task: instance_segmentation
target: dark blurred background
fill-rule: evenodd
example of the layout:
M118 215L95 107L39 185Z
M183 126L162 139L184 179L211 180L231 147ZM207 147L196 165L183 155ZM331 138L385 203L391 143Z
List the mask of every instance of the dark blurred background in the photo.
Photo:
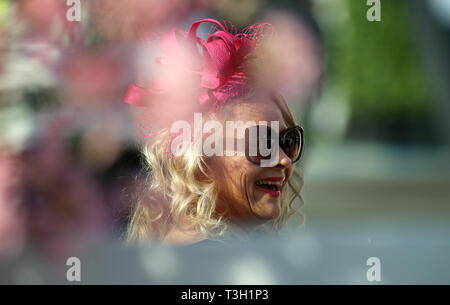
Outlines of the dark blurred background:
M0 265L6 266L0 281L17 283L30 282L29 272L15 270L23 258L32 253L48 261L57 261L88 245L111 241L120 241L143 174L139 146L146 131L136 120L140 112L121 102L128 86L138 79L146 56L152 56L151 39L175 26L185 30L196 19L211 18L230 21L240 29L255 22L268 21L274 25L283 44L279 51L285 60L279 67L290 76L282 90L305 129L307 147L300 167L305 177L303 213L307 219L299 234L306 243L316 244L320 237L334 236L348 238L356 234L369 245L373 239L398 234L399 241L406 236L414 246L414 236L427 233L446 245L450 212L450 103L449 80L450 0L381 0L381 22L368 22L366 15L369 8L365 1L300 0L250 0L106 1L81 1L81 22L69 22L66 17L68 6L60 0L0 0ZM445 272L435 276L447 282L449 273Z

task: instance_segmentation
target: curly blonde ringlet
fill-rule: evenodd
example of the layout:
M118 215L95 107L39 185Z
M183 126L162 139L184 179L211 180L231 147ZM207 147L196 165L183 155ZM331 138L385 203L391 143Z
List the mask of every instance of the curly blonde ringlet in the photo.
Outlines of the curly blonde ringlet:
M170 132L166 129L160 132L152 141L145 144L142 150L148 174L147 182L143 194L131 212L126 238L128 242L156 240L162 241L174 226L188 230L195 230L207 238L219 240L224 239L232 232L232 225L225 215L216 212L218 198L217 187L207 164L207 157L196 154L194 143L188 143L187 147L183 154L175 156L169 153L167 148L170 144ZM282 229L293 215L299 216L302 224L305 217L299 212L304 203L300 193L303 185L303 176L296 168L288 182L289 188L282 192L280 213L278 217L270 222L270 227L277 232ZM280 109L287 126L295 125L295 121L285 101L281 95L274 93L273 99Z

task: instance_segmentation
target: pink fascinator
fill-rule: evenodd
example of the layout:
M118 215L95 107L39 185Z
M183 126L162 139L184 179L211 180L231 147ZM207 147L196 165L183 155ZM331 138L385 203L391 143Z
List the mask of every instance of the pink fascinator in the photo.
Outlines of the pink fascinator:
M236 34L236 28L229 23L222 23L213 19L202 19L193 23L186 34L178 30L173 30L167 35L160 38L159 43L164 56L154 59L161 67L164 74L164 69L176 65L177 76L182 75L181 80L186 79L194 87L196 108L212 110L219 108L229 101L245 94L249 89L252 76L255 70L255 59L263 57L255 52L258 47L263 36L272 31L271 25L266 23L253 25ZM159 100L170 93L171 88L166 79L162 78L152 80L150 85L146 88L130 85L123 102L133 105L147 107L155 100ZM200 24L206 22L214 24L204 40L197 33ZM190 59L179 64L179 59L186 53L190 53Z

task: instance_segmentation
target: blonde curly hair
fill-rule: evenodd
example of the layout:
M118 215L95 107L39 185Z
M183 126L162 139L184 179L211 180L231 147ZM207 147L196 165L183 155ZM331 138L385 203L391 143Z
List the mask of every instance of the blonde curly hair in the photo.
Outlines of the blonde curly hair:
M207 157L194 153L194 146L191 142L184 154L175 157L167 153L167 147L169 143L169 131L165 128L152 141L145 144L142 150L146 165L147 177L144 193L132 209L125 239L129 242L156 240L162 241L174 226L182 224L187 229L194 230L210 239L222 240L231 234L231 223L224 215L216 212L218 198L217 187L207 164ZM288 187L281 193L281 210L279 216L264 226L270 230L277 232L284 227L293 214L299 216L303 224L304 216L299 212L304 203L300 193L303 185L303 174L296 168L288 182ZM287 126L295 125L295 120L284 99L280 94L274 93L272 99L280 109Z

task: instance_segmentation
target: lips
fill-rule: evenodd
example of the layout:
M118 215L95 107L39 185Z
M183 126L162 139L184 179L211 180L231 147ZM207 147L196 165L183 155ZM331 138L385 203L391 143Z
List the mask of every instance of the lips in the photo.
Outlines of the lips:
M255 188L270 195L274 197L279 197L281 193L281 189L283 184L284 178L280 177L268 177L270 178L266 178L256 181L255 184Z

